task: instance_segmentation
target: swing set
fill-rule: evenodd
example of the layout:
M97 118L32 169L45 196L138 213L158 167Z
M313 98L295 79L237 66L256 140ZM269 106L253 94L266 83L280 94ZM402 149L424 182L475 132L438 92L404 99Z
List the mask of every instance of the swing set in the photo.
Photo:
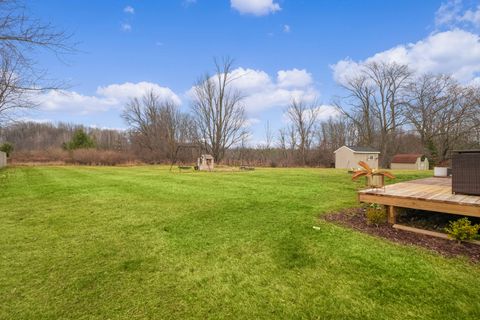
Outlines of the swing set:
M207 151L204 145L198 144L181 144L176 147L174 155L171 162L170 168L170 172L172 172L175 165L177 165L178 172L187 171L214 171L214 159L211 155L207 154ZM255 170L255 168L244 163L242 154L240 154L240 158L241 163L239 169L241 171L251 171ZM182 160L185 159L185 150L190 152L188 158L192 159L197 159L197 162L194 164L190 163L186 163ZM183 158L178 155L182 155L183 152Z
M177 167L180 173L183 170L202 170L201 161L204 157L208 157L207 161L211 161L211 165L208 166L208 171L213 170L213 158L210 156L205 154L206 152L205 147L199 144L181 144L176 147L174 155L171 162L170 171L172 171L173 167L178 163ZM190 158L197 159L197 164L188 164L183 161L179 160L179 152L181 155L182 151L190 151Z

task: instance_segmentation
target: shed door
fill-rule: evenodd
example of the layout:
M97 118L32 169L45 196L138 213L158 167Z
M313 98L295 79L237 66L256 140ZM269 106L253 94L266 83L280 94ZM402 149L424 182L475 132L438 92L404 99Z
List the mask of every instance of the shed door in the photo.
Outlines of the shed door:
M374 154L367 154L366 157L366 163L372 168L377 168L378 164L378 155Z

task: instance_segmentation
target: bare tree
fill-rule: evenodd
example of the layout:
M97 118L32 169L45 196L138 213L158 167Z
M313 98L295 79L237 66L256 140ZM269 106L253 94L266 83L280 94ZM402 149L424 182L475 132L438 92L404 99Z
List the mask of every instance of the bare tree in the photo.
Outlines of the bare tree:
M27 108L32 106L31 100L24 88L29 86L24 83L25 79L16 75L23 73L20 71L21 67L16 61L12 61L8 56L1 56L0 67L0 124L8 121L10 117L17 108Z
M286 111L287 116L292 124L292 129L298 138L298 146L301 165L305 165L307 162L308 155L313 139L315 131L315 126L318 116L317 110L315 108L316 104L307 105L304 100L293 99Z
M265 126L265 149L269 149L272 147L273 139L273 133L271 129L270 123L267 119Z
M149 92L149 94L145 95L142 99L136 98L131 99L127 104L122 114L122 117L129 127L131 131L138 136L138 143L144 148L154 151L158 149L157 144L160 140L155 132L158 126L159 110L159 98L153 92Z
M293 124L287 127L288 141L289 148L292 153L294 152L297 147L298 143L298 138L297 131L294 126Z
M129 126L133 136L140 147L146 149L153 154L156 160L168 159L172 159L179 142L183 143L192 142L196 137L194 134L194 123L190 116L182 113L178 110L178 106L172 100L162 100L159 95L152 91L150 91L141 98L143 99L134 98L127 104L123 112L122 117Z
M374 87L366 74L361 74L346 80L346 83L342 85L343 88L348 94L340 100L334 103L339 110L346 116L347 116L358 131L358 143L363 145L372 146L375 144L374 137L375 139L376 123L373 114L373 105Z
M287 132L285 128L280 128L278 134L278 140L277 144L279 149L286 150L287 148Z
M68 44L69 36L62 31L58 31L49 23L43 23L39 20L29 16L26 8L20 1L10 0L0 0L0 123L4 122L14 116L14 111L28 108L32 108L36 106L34 95L52 89L58 89L62 87L62 83L57 83L46 79L46 71L39 69L37 63L31 56L39 50L48 50L53 52L57 57L68 52L73 52L72 46Z
M391 157L397 150L396 146L394 142L398 129L402 127L406 122L404 112L406 104L405 97L407 85L412 74L406 65L400 65L395 63L379 62L371 62L364 65L360 73L348 79L343 87L347 91L347 95L344 100L344 104L337 104L344 114L352 120L357 127L360 137L359 142L378 147L382 155L382 166L387 166Z
M288 134L286 129L285 128L281 128L278 132L277 146L280 150L284 161L286 160L288 155L287 152L287 136Z
M337 118L331 118L325 121L321 122L318 131L319 139L319 146L326 151L332 152L344 145L353 145L357 143L357 134L355 130L355 126L353 126L347 117L341 116Z
M215 159L215 161L220 162L229 148L241 142L243 138L247 135L245 111L242 102L243 97L240 91L234 87L234 82L237 78L232 74L233 68L233 60L229 58L225 58L220 61L216 59L214 60L215 68L215 74L212 76L208 73L201 77L194 87L194 96L192 104L192 110L199 130L199 134L203 139L204 145L207 150Z
M441 162L447 158L449 153L454 147L467 146L475 142L472 135L477 127L476 118L478 114L478 89L474 87L464 86L450 76L426 74L416 77L410 84L408 90L407 118L420 137L421 144L435 162Z

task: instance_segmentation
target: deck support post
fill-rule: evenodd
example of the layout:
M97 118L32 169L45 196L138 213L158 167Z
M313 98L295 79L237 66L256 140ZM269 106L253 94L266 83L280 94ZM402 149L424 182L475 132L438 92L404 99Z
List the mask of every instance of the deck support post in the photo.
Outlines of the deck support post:
M394 224L396 223L397 209L395 206L391 205L389 206L387 206L387 217L388 223L393 225Z

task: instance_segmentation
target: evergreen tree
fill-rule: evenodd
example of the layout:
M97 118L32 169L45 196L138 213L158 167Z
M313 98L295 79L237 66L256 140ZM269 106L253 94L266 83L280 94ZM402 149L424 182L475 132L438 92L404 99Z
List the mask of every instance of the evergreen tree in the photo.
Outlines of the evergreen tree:
M95 147L95 143L93 139L83 130L79 129L75 131L71 141L63 145L64 148L68 150L72 150L86 148L93 148Z
M0 147L0 151L1 151L5 152L7 157L10 157L10 155L13 151L13 145L11 143L5 142Z

